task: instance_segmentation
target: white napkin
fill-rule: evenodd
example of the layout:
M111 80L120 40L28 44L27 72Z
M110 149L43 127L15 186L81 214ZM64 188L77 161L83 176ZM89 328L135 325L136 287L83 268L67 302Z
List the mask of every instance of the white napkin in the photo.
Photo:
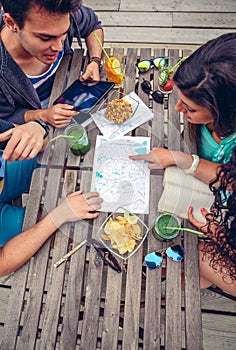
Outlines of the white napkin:
M92 117L97 126L100 130L103 135L110 139L115 139L126 134L154 117L154 115L152 112L144 103L138 96L134 91L123 97L123 98L131 103L132 108L133 112L132 116L127 119L124 123L120 124L115 123L109 120L105 116L106 108L100 109L96 113L92 114Z

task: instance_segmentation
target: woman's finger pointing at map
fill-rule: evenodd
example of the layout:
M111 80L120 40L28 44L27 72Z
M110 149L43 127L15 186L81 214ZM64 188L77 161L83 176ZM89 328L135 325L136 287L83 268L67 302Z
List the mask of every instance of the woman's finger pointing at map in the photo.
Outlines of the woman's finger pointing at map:
M177 165L177 155L181 153L179 152L173 152L167 149L163 148L153 148L148 154L144 154L134 155L129 156L129 159L136 160L146 160L150 169L158 169L165 168L171 165Z
M141 154L137 155L130 155L129 158L135 160L147 160L148 162L148 158L149 154Z

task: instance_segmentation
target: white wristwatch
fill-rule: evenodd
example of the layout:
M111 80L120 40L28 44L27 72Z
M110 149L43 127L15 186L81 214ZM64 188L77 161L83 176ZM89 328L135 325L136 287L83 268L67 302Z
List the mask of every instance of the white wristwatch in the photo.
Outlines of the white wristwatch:
M193 160L192 165L187 169L183 169L186 174L193 174L196 170L199 164L200 160L199 156L194 154L192 154Z

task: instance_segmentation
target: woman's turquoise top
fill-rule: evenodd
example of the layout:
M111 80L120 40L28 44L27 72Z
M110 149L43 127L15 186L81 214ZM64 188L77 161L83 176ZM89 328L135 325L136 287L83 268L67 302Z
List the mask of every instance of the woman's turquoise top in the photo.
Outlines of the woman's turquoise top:
M206 125L202 125L201 130L201 141L197 146L197 153L200 157L204 159L209 160L223 164L229 162L231 155L233 147L236 146L236 133L234 133L221 141L219 144L214 140Z

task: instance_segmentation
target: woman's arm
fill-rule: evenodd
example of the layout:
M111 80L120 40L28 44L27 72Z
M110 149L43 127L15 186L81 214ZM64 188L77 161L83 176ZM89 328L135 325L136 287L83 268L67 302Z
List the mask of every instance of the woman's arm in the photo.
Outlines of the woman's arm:
M189 154L182 152L178 151L174 151L163 148L154 148L147 154L141 155L129 156L130 159L139 160L143 160L147 161L148 167L151 169L163 169L174 165L186 170L190 168L193 162L193 157ZM208 184L212 179L216 177L216 170L220 164L203 159L199 158L199 163L193 175L204 182Z

